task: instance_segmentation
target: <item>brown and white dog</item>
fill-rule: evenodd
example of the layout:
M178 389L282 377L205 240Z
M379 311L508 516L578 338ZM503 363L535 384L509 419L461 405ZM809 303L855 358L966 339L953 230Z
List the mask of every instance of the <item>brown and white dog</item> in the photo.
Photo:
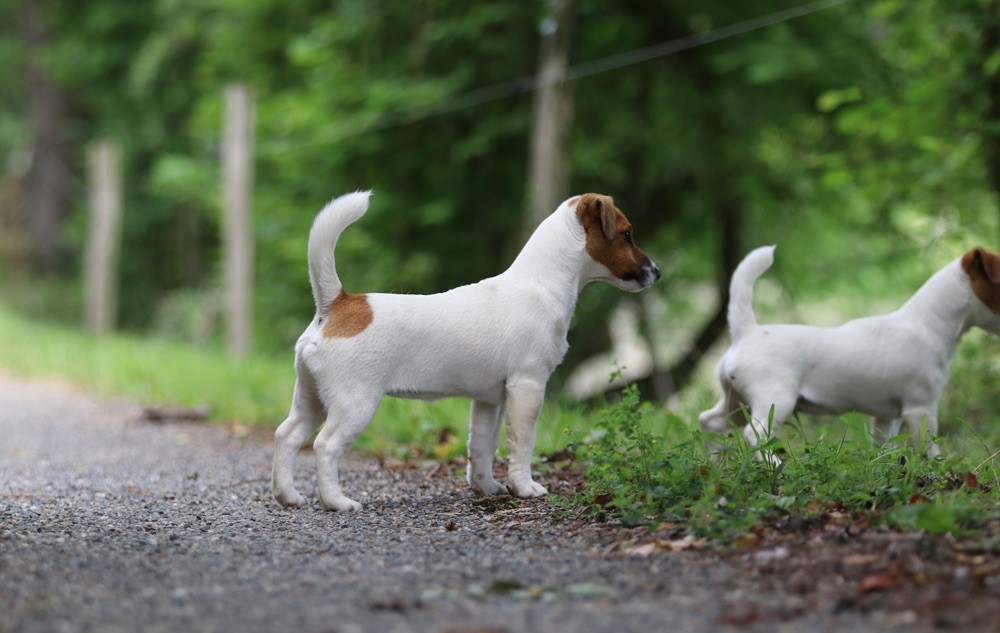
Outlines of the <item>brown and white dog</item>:
M301 506L306 502L293 483L295 455L319 425L326 423L314 441L320 499L326 508L343 511L360 509L360 504L344 495L338 478L341 457L368 425L383 395L431 400L451 396L471 397L468 482L476 494L508 492L519 497L537 497L548 492L530 476L537 421L546 383L567 350L567 332L579 293L589 281L602 280L627 291L641 291L659 278L659 269L634 243L630 223L607 195L588 194L567 199L538 227L509 269L500 275L435 295L346 294L337 273L333 250L342 231L367 211L370 192L357 192L335 199L318 214L309 236L308 263L317 314L296 344L295 363L297 378L290 415L276 430L272 488L276 500L284 506ZM493 460L498 444L501 418L507 412L508 479L506 488L493 478Z
M872 415L875 434L883 441L898 434L903 423L918 438L924 424L931 437L938 435L937 403L950 376L950 366L962 335L975 325L1000 337L1000 254L976 247L939 270L901 308L890 314L856 319L834 328L793 325L757 325L752 306L754 281L772 265L774 245L755 249L738 265L731 280L728 316L732 344L716 367L724 395L714 407L700 414L701 428L714 432L724 431L742 403L749 407L750 421L743 433L751 444L763 443L793 411L838 415L852 410ZM931 441L927 451L931 457L939 454L939 447ZM777 464L779 460L772 452L761 456Z

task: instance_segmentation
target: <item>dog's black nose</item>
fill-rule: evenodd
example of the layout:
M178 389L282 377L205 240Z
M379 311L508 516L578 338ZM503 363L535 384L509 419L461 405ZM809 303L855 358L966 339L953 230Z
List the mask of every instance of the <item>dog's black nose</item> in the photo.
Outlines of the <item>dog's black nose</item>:
M654 264L652 264L652 268L653 280L654 282L660 279L661 275L659 268Z

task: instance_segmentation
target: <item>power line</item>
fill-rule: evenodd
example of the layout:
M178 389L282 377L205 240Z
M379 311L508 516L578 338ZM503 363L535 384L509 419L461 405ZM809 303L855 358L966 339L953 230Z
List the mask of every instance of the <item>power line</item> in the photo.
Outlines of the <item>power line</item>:
M385 114L369 125L322 140L258 149L258 155L274 155L305 147L324 145L367 133L389 129L433 117L496 101L505 98L534 91L544 86L572 81L666 56L761 29L847 3L853 0L819 0L693 35L571 66L563 77L549 82L540 82L536 75L526 76L459 94L448 100Z

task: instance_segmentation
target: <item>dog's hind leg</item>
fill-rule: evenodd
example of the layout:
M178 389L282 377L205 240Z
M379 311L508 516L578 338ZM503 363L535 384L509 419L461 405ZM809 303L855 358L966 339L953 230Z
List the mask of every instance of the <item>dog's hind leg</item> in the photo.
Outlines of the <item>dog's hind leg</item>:
M531 462L536 436L536 427L544 397L544 384L532 379L523 379L509 382L506 389L507 429L507 445L509 457L508 478L508 487L512 495L522 498L539 497L549 493L544 487L533 480L531 474Z
M794 398L790 398L778 396L771 398L759 398L751 406L751 418L744 431L744 436L750 445L761 445L767 442L777 431L783 421L794 412L796 402ZM771 450L762 450L757 453L758 459L765 460L775 465L781 464L781 459Z
M703 431L713 433L724 433L730 428L729 416L733 413L733 403L739 403L741 399L735 392L726 367L726 356L716 365L716 376L722 391L722 396L715 406L703 412L698 416L700 427Z
M503 405L496 405L474 400L471 405L468 447L468 462L467 480L474 493L478 495L488 495L508 492L507 488L495 480L493 473L493 463L499 441L499 433L504 409Z
M355 511L361 509L361 504L344 496L339 480L339 467L342 456L369 424L379 404L380 397L362 396L356 393L354 398L337 397L328 402L328 414L326 423L314 442L317 461L317 477L320 500L326 508L339 511Z
M701 429L706 432L717 433L724 433L728 427L729 400L727 392L716 404L715 406L701 413L698 417Z
M288 416L275 432L275 443L272 476L272 492L276 500L282 505L288 507L299 507L306 503L304 497L296 490L294 482L294 461L300 449L324 419L324 410L308 371L300 364L294 391L292 405Z

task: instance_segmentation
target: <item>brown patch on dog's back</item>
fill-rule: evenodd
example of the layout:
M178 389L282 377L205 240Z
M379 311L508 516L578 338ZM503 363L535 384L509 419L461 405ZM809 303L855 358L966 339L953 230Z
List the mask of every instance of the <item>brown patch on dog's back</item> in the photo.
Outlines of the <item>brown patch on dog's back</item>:
M1000 314L1000 254L992 252L982 248L977 248L970 251L963 256L961 262L964 271L970 278L975 295L994 312Z
M612 198L606 195L589 193L581 196L576 208L576 214L586 233L586 249L591 258L607 267L619 279L642 281L643 267L650 263L648 258L626 235L631 233L631 225L623 213L616 207Z
M323 336L327 338L349 338L359 335L369 326L373 319L373 313L366 294L349 295L342 288L337 297L330 305L322 332Z

